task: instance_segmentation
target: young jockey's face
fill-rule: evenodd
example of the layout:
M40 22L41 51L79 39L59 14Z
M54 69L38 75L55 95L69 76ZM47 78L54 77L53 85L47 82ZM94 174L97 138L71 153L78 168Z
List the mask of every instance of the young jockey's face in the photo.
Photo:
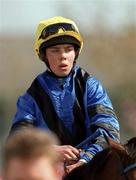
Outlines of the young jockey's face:
M58 173L59 167L57 167L54 165L50 163L49 159L48 159L44 157L39 157L39 158L32 160L25 160L17 158L15 158L11 159L7 166L7 169L4 170L4 174L2 180L62 180L62 175Z
M60 44L62 45L58 45L52 46L46 49L46 57L48 60L49 65L51 70L52 70L52 72L58 76L59 76L63 77L68 75L70 72L73 66L73 64L75 57L75 50L73 45L71 44Z

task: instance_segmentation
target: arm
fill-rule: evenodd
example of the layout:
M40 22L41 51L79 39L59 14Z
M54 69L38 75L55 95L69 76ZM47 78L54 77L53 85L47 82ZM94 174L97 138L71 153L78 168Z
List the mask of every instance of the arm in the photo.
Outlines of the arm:
M94 156L96 154L106 148L107 144L106 139L105 141L104 134L108 136L117 141L119 141L119 136L120 138L119 131L119 124L115 113L113 109L112 104L108 96L106 91L102 86L100 82L96 79L92 77L88 79L85 95L85 102L87 118L87 139L86 137L85 142L86 143L82 142L75 148L81 148L82 150L80 154L80 158L79 161L74 164L71 165L66 168L67 173L71 172L74 169L90 161Z
M92 77L88 79L87 86L87 90L85 95L86 99L87 122L88 130L88 136L93 136L94 137L90 143L89 142L86 146L82 146L85 151L81 154L81 159L83 159L87 161L87 162L91 160L94 155L98 152L103 150L106 146L106 142L103 135L104 133L107 137L108 136L117 141L119 141L119 124L115 113L113 109L112 104L108 96L106 91L102 86L100 82L96 79Z
M40 127L44 127L47 128L45 122L44 123L42 115L34 99L27 93L23 94L25 95L19 97L17 103L17 111L12 121L12 128L11 126L10 134L15 131L21 129L19 128L30 127L36 126Z

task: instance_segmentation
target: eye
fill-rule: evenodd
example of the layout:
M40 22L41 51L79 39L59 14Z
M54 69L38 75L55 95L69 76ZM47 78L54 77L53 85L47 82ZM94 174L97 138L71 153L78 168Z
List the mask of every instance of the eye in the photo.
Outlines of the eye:
M70 46L65 49L67 53L68 52L75 50L74 49L74 47L72 46Z
M51 52L59 52L59 49L58 48L55 48L51 49Z

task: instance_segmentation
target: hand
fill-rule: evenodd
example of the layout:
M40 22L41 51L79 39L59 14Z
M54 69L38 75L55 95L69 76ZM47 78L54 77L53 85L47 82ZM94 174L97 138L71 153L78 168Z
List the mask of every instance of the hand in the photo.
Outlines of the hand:
M61 154L62 154L63 161L69 164L71 161L72 160L76 160L76 163L79 159L80 155L80 151L74 147L69 145L61 145L63 146L54 145L54 146L56 150L57 151Z
M70 165L66 166L65 169L65 173L68 174L73 170L78 167L82 166L82 165L86 163L79 161L77 163Z

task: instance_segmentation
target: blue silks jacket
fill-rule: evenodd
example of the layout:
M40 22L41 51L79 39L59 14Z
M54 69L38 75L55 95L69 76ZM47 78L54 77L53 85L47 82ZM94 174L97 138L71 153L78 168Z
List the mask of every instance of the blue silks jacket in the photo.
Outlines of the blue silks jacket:
M84 144L79 148L83 149L82 153L80 158L86 161L90 161L94 155L98 152L103 150L105 147L104 133L107 137L108 136L117 141L119 141L119 124L116 116L113 109L112 104L108 96L106 91L101 84L95 77L90 75L87 79L85 83L85 87L83 95L83 104L85 112L85 116L84 121L86 134L84 139L92 136L92 140ZM36 79L42 87L44 92L49 96L53 105L55 111L60 121L62 121L66 129L68 129L71 134L74 134L73 124L74 118L73 112L74 104L76 96L75 89L75 80L76 74L78 70L82 70L79 65L75 65L71 72L68 76L64 78L60 78L53 76L47 71L43 72L42 74L38 75ZM11 131L14 131L14 127L21 122L25 122L33 123L36 127L41 128L46 130L50 130L46 121L46 117L44 117L38 104L34 97L27 90L24 95L20 96L17 103L17 111L13 120ZM45 102L47 107L49 105Z

